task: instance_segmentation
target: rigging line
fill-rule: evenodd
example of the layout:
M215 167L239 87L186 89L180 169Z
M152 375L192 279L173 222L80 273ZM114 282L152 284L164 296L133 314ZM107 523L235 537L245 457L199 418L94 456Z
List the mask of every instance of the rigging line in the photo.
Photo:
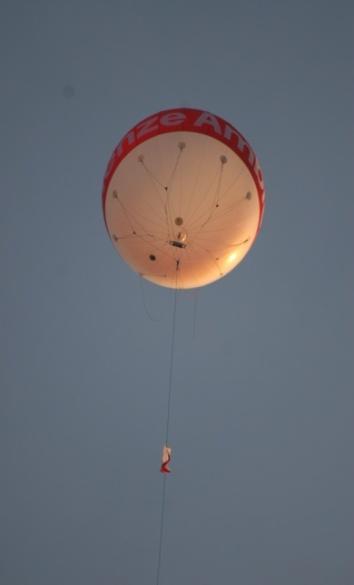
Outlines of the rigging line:
M148 243L151 248L166 257L170 259L174 258L173 257L171 253L170 247L167 242L162 244L161 246L157 245L146 240L141 237L140 239L145 243Z
M197 231L190 233L190 239L191 239L197 235L198 235L199 238L203 237L209 234L214 234L223 233L225 234L228 228L229 230L230 226L229 224L227 227L211 229L205 230L200 234L199 235ZM235 224L236 222L235 221L231 227L235 228ZM213 223L213 225L216 224L216 219Z
M178 142L178 147L179 151L176 158L170 177L165 185L152 173L145 163L143 154L138 157L138 162L141 164L145 171L152 180L156 191L157 191L159 199L163 206L165 217L166 227L168 231L168 238L173 240L173 234L174 230L171 216L170 201L170 193L174 179L183 151L186 146L185 142ZM162 201L157 185L164 191L165 195L165 202Z
M193 186L189 194L186 204L185 212L184 212L186 219L190 217L191 206L193 201L197 186L198 186L202 174L201 171L202 163L204 163L205 159L206 142L206 138L204 135L204 139L202 145L201 153L198 159L198 164L194 165L195 171L195 176Z
M160 195L160 192L158 188L159 186L163 191L166 195L167 190L167 186L162 183L155 176L146 165L144 161L144 156L140 155L138 158L138 162L140 163L147 174L151 179L161 204L164 210L166 227L168 232L168 239L172 239L170 230L169 221L166 204L166 201L164 202Z
M145 163L143 154L138 157L138 161L142 166L148 175L152 180L154 182L155 186L157 185L163 189L164 191L166 187L162 182L161 184L161 182L147 166ZM157 192L160 197L160 194L157 190Z
M226 187L224 191L221 194L221 198L222 198L229 192L232 187L234 187L243 174L245 169L246 168L242 167L231 182L228 187Z
M168 236L169 240L173 239L173 228L171 229L169 213L169 212L167 201L167 199L164 205L164 211L165 215L166 227L168 231Z
M162 188L160 189L153 181L149 180L143 184L147 186L142 190L142 188L138 183L136 188L140 194L144 193L147 195L149 189L149 196L144 198L145 214L140 213L141 217L147 219L151 222L154 218L154 223L159 224L161 228L164 224L164 219L162 215L161 210L164 204L164 200L165 198L162 194ZM139 213L138 209L134 209L135 214ZM165 194L165 190L163 194Z
M180 262L179 258L176 262L176 275L174 295L173 304L172 325L171 337L170 354L169 379L168 390L167 418L166 419L166 439L165 443L168 447L169 439L170 413L171 409L172 385L173 374L174 356L176 321L177 295L178 285L178 274ZM166 502L166 485L167 477L164 473L163 479L160 524L157 568L156 579L156 585L159 585L160 581L164 530L164 525Z
M240 242L235 243L231 244L228 244L227 247L239 247L249 242L250 238L251 237L247 237L247 238Z
M176 160L171 173L169 180L168 180L165 188L169 189L172 185L178 166L183 152L186 146L185 142L181 141L178 143L178 147L179 151L177 155Z
M144 243L149 245L149 247L154 249L168 258L171 259L171 252L168 247L168 252L163 248L167 248L168 244L166 240L159 239L152 234L147 234L142 235L135 233L131 234L131 238L137 239ZM112 233L112 238L114 242L118 243L122 239L124 240L128 239L128 236L124 237L119 237Z
M236 200L230 205L226 208L225 208L218 214L218 218L216 219L219 219L225 216L230 214L235 210L237 206L247 200L243 197L241 197Z
M167 231L167 239L169 240L173 239L173 231L170 226L166 203L166 197L168 189L168 182L163 183L156 178L158 184L162 187L163 191L163 196L160 200L160 194L159 197L164 215L164 226ZM158 158L161 160L161 145L160 141L157 141ZM155 184L155 189L157 188Z
M184 204L185 194L183 186L183 182L184 174L178 160L179 168L179 172L175 180L176 186L179 190L179 196L176 202L176 216L179 217L182 215L182 211L184 208ZM178 147L180 150L180 159L184 151L183 150L188 146L184 140L185 136L182 132L180 136L182 140L178 143Z
M152 234L147 233L142 235L135 232L132 234L120 237L114 234L113 233L112 238L115 242L119 242L121 240L125 240L131 238L137 239L148 244L152 249L156 250L171 259L171 255L163 249L168 245L167 241L158 238Z
M194 237L198 235L211 220L214 216L216 211L219 207L220 196L220 192L222 181L224 166L227 162L227 158L222 154L220 157L220 166L217 177L217 182L214 197L208 215L194 235Z
M116 194L115 199L117 200L121 207L131 229L132 229L133 235L137 236L135 227L134 226L131 218L131 214L135 215L137 214L133 212L129 213L126 207L121 200L118 194ZM139 229L141 229L146 235L151 237L151 234L148 233L145 228L143 224L134 216L134 220Z
M218 225L223 218L232 217L232 213L234 212L238 205L242 203L244 199L239 199L226 209L224 209L220 206L218 209L218 214L216 215L214 214L212 218L213 221L208 223L210 227ZM196 235L202 232L203 234L215 232L220 231L225 231L221 228L213 230L206 230L201 228L197 228L198 221L202 219L202 215L193 222L196 225L194 229L197 231L190 231L191 235Z
M161 320L160 319L153 317L148 309L146 299L144 287L144 284L142 275L138 274L139 281L142 301L145 312L149 319L153 322L158 322Z
M140 223L140 225L144 225L141 222L145 222L145 224L147 220L149 224L154 226L153 230L165 233L165 227L164 218L159 219L159 217L155 214L152 216L151 214L147 215L148 214L143 214L136 209L135 209L130 212L134 215L134 216L135 221ZM166 234L166 238L168 237Z
M208 216L206 220L203 223L200 228L200 232L203 229L212 218L215 213L215 208L216 210L219 206L219 197L222 179L223 173L224 163L222 157L221 160L221 166L218 177L216 190L213 203Z
M149 223L154 223L160 230L164 228L164 223L163 218L159 218L158 212L160 208L164 203L160 197L159 199L160 207L155 208L151 203L145 202L149 205L150 213L148 214L142 214L139 210L135 208L130 200L130 207L133 207L133 208L129 210L129 214L127 208L116 193L115 199L119 200L121 205L124 209L127 216L129 215L133 215L136 222L138 223L138 216L142 221L146 221L148 219ZM157 190L157 186L153 184L154 190Z
M122 236L113 235L113 239L116 241L125 240L131 238L139 238L143 239L144 237L148 237L153 239L153 241L166 243L166 239L160 239L156 236L153 234L147 233L143 234L139 234L135 232L135 233L120 235Z
M241 241L233 243L227 243L225 240L224 242L220 244L220 251L221 251L226 248L233 248L240 247L246 244L250 241L250 237L246 237L248 238L245 238ZM207 244L208 240L203 240L199 237L198 239L192 241L194 245L202 247L206 242Z
M119 196L117 192L116 191L114 196L120 205L131 229L132 229L133 234L135 234L135 229L133 225L129 215Z
M186 221L190 227L192 225L195 223L195 217L199 213L200 215L200 209L203 205L204 201L208 196L211 189L215 182L216 181L217 183L219 177L220 169L218 168L213 176L206 189L204 190L203 188L203 199L198 201L198 197L196 202L197 204L191 211L189 215L186 219ZM200 189L197 193L198 194L200 193ZM202 213L203 217L204 213Z
M162 185L165 193L165 202L163 206L168 234L169 239L172 240L174 239L173 233L174 231L173 224L171 216L170 201L170 194L175 174L177 170L178 164L185 146L186 146L184 142L179 142L178 147L179 151L174 165L173 166L172 171L170 177L166 183L166 185Z
M214 258L212 253L209 249L205 248L193 240L189 247L198 248L200 249L195 251L201 251L208 254L206 255L209 257L209 261L213 263L217 270L219 276L223 276L223 272L219 264L219 258Z
M162 211L163 202L159 200L160 201L154 201L152 196L150 199L150 193L146 189L145 193L148 197L144 202L144 208L143 213L139 208L139 204L141 201L141 196L134 206L134 201L131 205L131 210L135 217L140 217L142 221L143 221L155 224L156 229L164 230L164 219Z
M219 199L219 201L223 200L225 196L230 190L231 188L235 186L238 181L242 176L244 171L244 168L242 168L231 182L228 187L226 187L224 191L221 192ZM189 225L193 225L197 223L202 219L203 215L204 214L202 214L193 219L193 222ZM228 207L226 211L230 210L231 212L234 208L243 198L242 199L238 199L235 203ZM219 214L218 213L218 218L223 216L224 214L223 213Z
M175 177L179 164L181 157L186 146L185 142L180 141L178 144L178 149L179 151L176 158L170 177L167 182L165 188L166 193L165 212L167 223L172 234L169 238L173 239L174 230L171 209L171 198L170 196Z

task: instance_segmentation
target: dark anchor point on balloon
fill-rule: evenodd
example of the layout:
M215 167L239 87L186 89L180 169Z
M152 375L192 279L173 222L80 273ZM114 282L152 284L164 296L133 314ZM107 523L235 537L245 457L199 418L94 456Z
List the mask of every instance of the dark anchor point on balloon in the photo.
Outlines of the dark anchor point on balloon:
M183 249L187 247L187 244L184 243L180 241L176 240L170 240L169 243L170 245L178 248L182 248Z

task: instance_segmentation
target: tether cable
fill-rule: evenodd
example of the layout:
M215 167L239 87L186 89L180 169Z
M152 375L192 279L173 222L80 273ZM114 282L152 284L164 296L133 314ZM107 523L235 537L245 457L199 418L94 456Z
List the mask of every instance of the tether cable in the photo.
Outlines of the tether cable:
M166 422L165 445L169 447L169 440L170 422L173 382L173 373L174 363L175 343L177 302L178 280L178 273L180 266L180 260L176 259L176 275L174 295L173 303L172 322L171 340L170 347L170 358L168 384L168 392L167 411ZM156 585L160 585L160 580L162 556L165 518L166 498L166 489L167 475L163 474L162 498L161 503L161 510L159 536L158 555L156 581Z

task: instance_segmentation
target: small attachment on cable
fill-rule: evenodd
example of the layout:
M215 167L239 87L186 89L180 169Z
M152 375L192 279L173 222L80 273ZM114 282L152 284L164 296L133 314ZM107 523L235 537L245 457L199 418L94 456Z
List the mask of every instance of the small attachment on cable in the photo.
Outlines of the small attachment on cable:
M138 162L143 163L144 161L144 156L145 155L141 154L138 156Z
M222 165L226 164L228 159L227 158L225 155L221 155L220 158L220 162L221 160Z
M169 447L165 445L163 448L162 455L162 461L160 469L161 473L170 473L171 471L169 467L169 464L171 460L172 449Z
M114 199L118 199L118 194L116 190L113 190L112 195L112 196Z
M179 142L178 145L179 150L182 151L186 148L186 143L184 142Z
M248 200L251 200L252 196L252 194L249 190L246 194L245 198Z

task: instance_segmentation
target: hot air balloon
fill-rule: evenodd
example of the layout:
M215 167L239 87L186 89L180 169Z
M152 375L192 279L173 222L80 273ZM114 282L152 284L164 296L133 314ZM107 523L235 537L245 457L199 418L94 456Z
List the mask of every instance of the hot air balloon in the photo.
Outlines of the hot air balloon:
M264 190L262 173L254 151L239 131L223 119L206 111L186 108L164 110L146 118L127 132L113 152L105 174L102 196L104 218L108 232L118 252L134 271L155 284L171 288L186 289L204 286L217 280L227 274L237 266L250 250L260 229L264 208Z
M177 108L163 111L148 117L128 131L114 150L106 170L102 193L103 213L108 232L117 251L133 270L146 279L158 285L174 289L174 296L167 395L166 429L160 469L163 476L156 584L159 585L163 545L166 480L171 471L170 421L173 374L177 291L204 286L221 278L235 268L250 250L260 229L264 208L264 190L262 173L255 154L247 140L230 124L221 118L205 111L186 108Z

